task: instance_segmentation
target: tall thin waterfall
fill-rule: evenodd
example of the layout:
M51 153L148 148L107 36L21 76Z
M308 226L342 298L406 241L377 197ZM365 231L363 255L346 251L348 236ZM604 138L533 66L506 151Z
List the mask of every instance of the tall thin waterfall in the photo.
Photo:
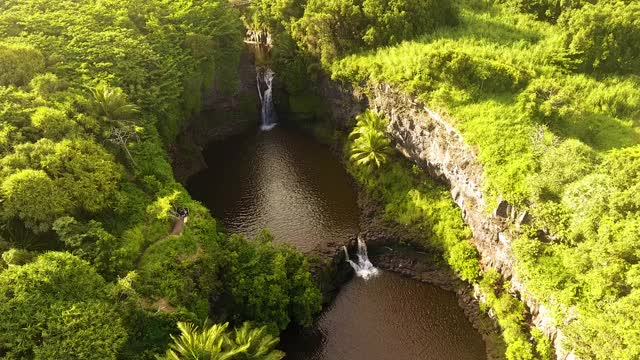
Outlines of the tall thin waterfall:
M358 249L357 256L358 260L357 263L349 259L349 254L347 248L343 246L347 262L349 263L356 273L356 275L366 280L377 275L379 272L379 270L373 266L368 257L366 244L362 238L358 235Z
M258 91L261 102L261 122L262 120L261 128L264 132L273 129L277 124L277 116L273 102L273 82L275 75L274 71L269 68L257 71L257 83ZM263 82L266 86L263 93L261 88Z

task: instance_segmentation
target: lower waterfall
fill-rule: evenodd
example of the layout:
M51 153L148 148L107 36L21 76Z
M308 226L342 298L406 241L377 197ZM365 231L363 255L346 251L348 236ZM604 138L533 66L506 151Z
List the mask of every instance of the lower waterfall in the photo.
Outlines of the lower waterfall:
M379 271L370 261L368 257L366 244L362 238L358 235L358 243L357 262L350 260L349 254L347 248L343 246L347 262L349 263L356 273L357 276L362 278L366 280L377 275Z

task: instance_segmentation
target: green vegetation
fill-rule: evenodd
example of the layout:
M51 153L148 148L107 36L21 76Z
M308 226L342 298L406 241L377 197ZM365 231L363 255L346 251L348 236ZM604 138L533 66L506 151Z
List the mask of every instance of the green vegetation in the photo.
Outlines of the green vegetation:
M293 322L306 325L320 308L320 294L310 278L306 259L292 249L274 246L266 233L253 240L223 234L205 208L193 201L173 178L166 151L189 117L200 109L201 92L214 86L221 92L235 92L242 30L239 14L226 0L169 1L7 0L0 3L0 315L0 356L12 358L150 358L165 352L179 320L200 323L207 318L236 325L253 320L260 329L240 328L231 333L222 324L199 332L185 324L173 350L197 337L211 358L246 347L246 358L273 349L275 333ZM517 273L528 291L552 311L572 350L583 359L634 359L640 357L640 230L640 22L640 3L630 0L254 0L247 23L274 31L273 67L282 75L292 110L310 117L323 113L312 84L325 73L366 93L374 84L385 83L414 96L449 119L476 151L485 171L484 190L491 208L500 197L535 216L535 225L524 229L513 245ZM468 241L471 235L447 192L390 152L383 118L368 111L360 117L346 147L354 176L384 205L386 215L422 234L420 245L438 250L462 279L480 283L504 331L508 359L547 357L550 346L538 332L527 333L522 306L509 296L510 284L500 282L490 270L481 275L477 252ZM170 234L178 206L190 208L190 221L180 234ZM204 335L213 330L218 340Z
M287 29L300 47L323 61L332 61L337 57L360 49L395 44L403 40L415 37L440 26L457 24L457 12L449 0L421 0L417 1L401 0L331 0L327 1L313 0L283 0L279 1L257 0L252 3L252 26L265 26L273 30Z
M356 118L357 123L354 129L348 137L352 140L350 160L354 160L357 165L366 165L375 164L378 168L388 160L388 156L391 151L390 142L384 133L388 121L381 117L371 111L367 111Z
M255 1L254 22L268 26L285 51L274 52L274 64L280 73L291 69L284 86L291 95L300 91L296 85L327 72L334 80L350 85L367 94L373 85L384 83L415 97L447 118L475 150L485 171L484 190L490 212L500 197L535 217L535 229L544 229L550 236L542 236L534 231L525 231L514 245L517 272L528 292L550 309L567 338L566 346L584 359L633 359L640 356L637 312L640 296L638 269L640 245L638 193L640 137L640 50L638 44L640 5L637 1L598 0L572 1L538 0L458 0L453 3L414 1L424 14L440 14L442 9L453 8L457 21L431 22L429 15L424 15L426 23L434 24L415 33L388 29L381 41L367 42L367 33L377 34L377 28L396 13L388 8L375 13L377 19L366 18L366 2L326 1L321 6L312 1L290 0L267 6L264 1ZM406 190L392 190L412 177L406 169L392 181L383 181L399 170L396 158L377 170L356 170L356 178L377 192L391 210L409 203ZM531 356L542 356L541 341L528 345ZM521 345L526 336L511 330L510 340ZM426 194L428 212L439 197L431 193ZM460 265L448 258L448 262L461 275ZM402 220L402 211L390 217ZM345 19L350 28L335 19ZM445 247L445 255L455 253Z
M409 227L411 231L419 235L421 242L415 245L425 248L434 249L442 252L445 260L458 275L462 279L473 282L480 277L480 268L477 251L470 242L471 236L470 229L463 223L461 211L452 201L448 191L431 179L423 175L415 165L411 166L408 162L396 154L389 159L389 163L380 167L362 166L352 162L348 169L356 179L373 197L384 205L385 217ZM367 112L359 119L374 118L383 121L379 116L371 112ZM353 144L347 144L346 152L351 153Z
M3 355L12 358L33 358L40 359L63 358L114 358L126 340L126 332L117 309L118 301L111 298L108 285L100 275L86 262L66 253L51 252L39 256L33 262L23 265L9 265L9 269L0 273L0 312L2 319L0 323L0 342Z
M278 331L292 322L307 324L320 307L321 296L310 278L307 261L293 249L274 246L266 236L254 241L222 234L208 210L192 200L175 180L165 151L193 113L200 110L201 93L215 85L217 92L233 92L237 87L236 70L242 44L242 25L239 12L225 0L169 1L8 0L0 3L0 286L0 358L150 359L165 352L179 321L201 323L208 318L237 325L249 320L270 330L241 327L229 338L253 357L232 357L236 359L259 358L264 346L272 351ZM170 235L179 207L190 208L189 220L180 235Z
M269 324L271 328L283 330L292 322L306 326L312 323L312 316L321 310L321 294L312 281L308 270L309 266L306 258L290 247L284 246L277 247L272 244L272 236L266 231L253 240L255 246L250 246L246 239L237 235L230 236L227 243L229 251L229 264L225 272L225 290L220 301L221 307L227 311L227 316L236 321L250 319L262 324Z
M550 344L550 340L537 329L530 330L527 325L524 304L513 297L508 291L512 287L507 283L501 284L501 276L494 269L490 269L484 272L483 278L479 284L480 288L485 296L482 305L487 310L491 310L495 315L502 330L502 336L507 346L505 350L506 359L521 360L543 359L548 360L552 359ZM533 337L535 345L528 340Z
M245 322L241 328L236 329L231 333L227 331L228 323L212 325L201 330L189 323L179 322L178 327L182 334L178 337L172 336L174 342L167 352L166 359L173 360L184 360L188 359L199 360L223 360L227 359L250 360L279 360L284 357L284 353L274 349L279 340L268 334L265 327L259 328L253 328L250 323Z

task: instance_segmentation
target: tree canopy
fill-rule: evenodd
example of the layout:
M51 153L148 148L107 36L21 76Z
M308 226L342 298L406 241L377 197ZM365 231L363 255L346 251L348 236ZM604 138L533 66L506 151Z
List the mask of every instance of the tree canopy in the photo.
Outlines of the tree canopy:
M193 200L174 178L167 150L195 112L200 111L203 91L232 94L238 89L237 72L242 44L242 25L239 12L226 0L179 1L139 0L76 1L12 0L0 2L0 254L0 358L152 359L165 351L179 321L202 322L205 318L257 321L262 325L286 321L268 318L256 305L225 302L223 314L213 312L238 286L233 277L249 276L238 271L228 277L220 271L231 267L230 253L251 253L264 245L246 241L232 246L207 210ZM298 286L284 295L294 297L279 314L287 321L306 323L319 308L318 290L310 279L302 256L292 250L269 245L271 255L289 265L288 272L274 283L278 286ZM177 206L191 209L191 220L180 236L170 235Z
M12 265L0 274L0 315L3 319L0 323L0 349L7 357L44 359L59 358L98 359L115 359L120 348L124 345L127 335L116 306L111 300L108 284L89 264L70 254L51 252L39 256L32 262L22 265Z

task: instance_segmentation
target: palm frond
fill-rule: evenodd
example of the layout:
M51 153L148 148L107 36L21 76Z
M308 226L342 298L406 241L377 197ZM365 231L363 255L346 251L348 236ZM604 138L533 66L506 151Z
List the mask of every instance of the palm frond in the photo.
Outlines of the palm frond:
M129 103L127 96L120 88L114 88L104 84L100 84L94 88L90 89L98 109L99 114L104 117L109 121L115 122L132 120L136 114L137 114L141 111L136 105Z

